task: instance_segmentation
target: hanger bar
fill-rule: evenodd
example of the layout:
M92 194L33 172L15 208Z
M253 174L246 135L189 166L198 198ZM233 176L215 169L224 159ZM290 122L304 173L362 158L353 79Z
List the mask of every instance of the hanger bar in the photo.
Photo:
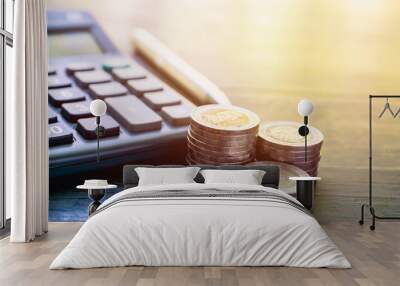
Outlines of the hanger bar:
M370 98L400 98L400 95L369 95Z

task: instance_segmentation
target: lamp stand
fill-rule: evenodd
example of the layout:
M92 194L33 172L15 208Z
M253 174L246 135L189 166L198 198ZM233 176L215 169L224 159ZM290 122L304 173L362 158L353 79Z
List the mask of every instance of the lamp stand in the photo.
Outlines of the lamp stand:
M305 157L305 163L307 163L307 135L309 134L309 130L307 126L308 124L308 116L304 116L304 125L300 127L298 131L301 136L305 137L305 147L304 145L305 154L304 159Z
M99 142L100 136L101 138L104 134L104 130L105 131L104 127L100 126L100 116L96 116L96 123L97 127L96 127L97 145L97 163L101 162L100 161L100 153Z
M305 139L305 163L307 163L307 136L309 132L309 130L307 126L308 124L308 116L305 116L304 119L305 133L305 137L304 135Z

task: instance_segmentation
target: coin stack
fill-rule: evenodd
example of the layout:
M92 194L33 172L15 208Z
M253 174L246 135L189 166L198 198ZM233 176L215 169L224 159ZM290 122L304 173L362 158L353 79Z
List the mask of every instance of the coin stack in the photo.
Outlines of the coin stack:
M186 159L188 164L236 165L252 162L255 158L257 137L260 120L256 114L246 109L230 105L211 104L201 106L193 110L191 114L191 121L188 130L187 141L188 151Z
M303 125L297 122L277 121L263 124L260 128L257 144L257 159L277 161L294 165L304 170L311 176L316 176L318 172L318 166L321 158L320 154L323 141L323 135L319 130L309 125L309 133L307 137L307 160L305 160L305 138L298 134L298 128Z
M289 164L281 162L271 161L259 161L248 164L248 166L278 166L280 171L279 172L279 189L292 196L296 196L296 182L288 178L293 177L300 177L309 176L308 173L296 166Z

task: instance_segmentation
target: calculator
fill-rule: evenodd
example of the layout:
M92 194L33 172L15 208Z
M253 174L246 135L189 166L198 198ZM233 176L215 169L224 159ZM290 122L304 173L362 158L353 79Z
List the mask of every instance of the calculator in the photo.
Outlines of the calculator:
M48 81L48 127L50 176L60 176L85 171L90 171L131 162L162 162L166 158L171 158L176 163L183 162L186 154L186 137L191 111L195 106L184 94L177 91L154 74L144 64L133 58L122 55L90 14L84 11L47 11L49 58ZM97 150L96 121L89 110L90 102L95 99L103 99L107 106L107 114L101 117L101 124L104 128L100 141L100 162L96 162Z

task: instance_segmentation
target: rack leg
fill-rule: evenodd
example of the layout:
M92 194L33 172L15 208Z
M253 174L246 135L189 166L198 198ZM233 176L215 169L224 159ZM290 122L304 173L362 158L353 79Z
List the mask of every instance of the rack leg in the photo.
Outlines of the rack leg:
M361 207L361 219L359 220L359 224L362 225L364 224L364 211L365 205L364 203Z
M370 230L375 230L375 226L376 218L375 211L374 207L371 206L367 204L363 204L361 207L361 219L359 220L359 224L362 225L364 224L364 214L365 208L366 206L369 210L372 217L372 224L370 226Z
M372 225L370 226L370 230L375 230L375 218L376 220L375 211L374 209L371 205L370 207L370 212L372 216Z

